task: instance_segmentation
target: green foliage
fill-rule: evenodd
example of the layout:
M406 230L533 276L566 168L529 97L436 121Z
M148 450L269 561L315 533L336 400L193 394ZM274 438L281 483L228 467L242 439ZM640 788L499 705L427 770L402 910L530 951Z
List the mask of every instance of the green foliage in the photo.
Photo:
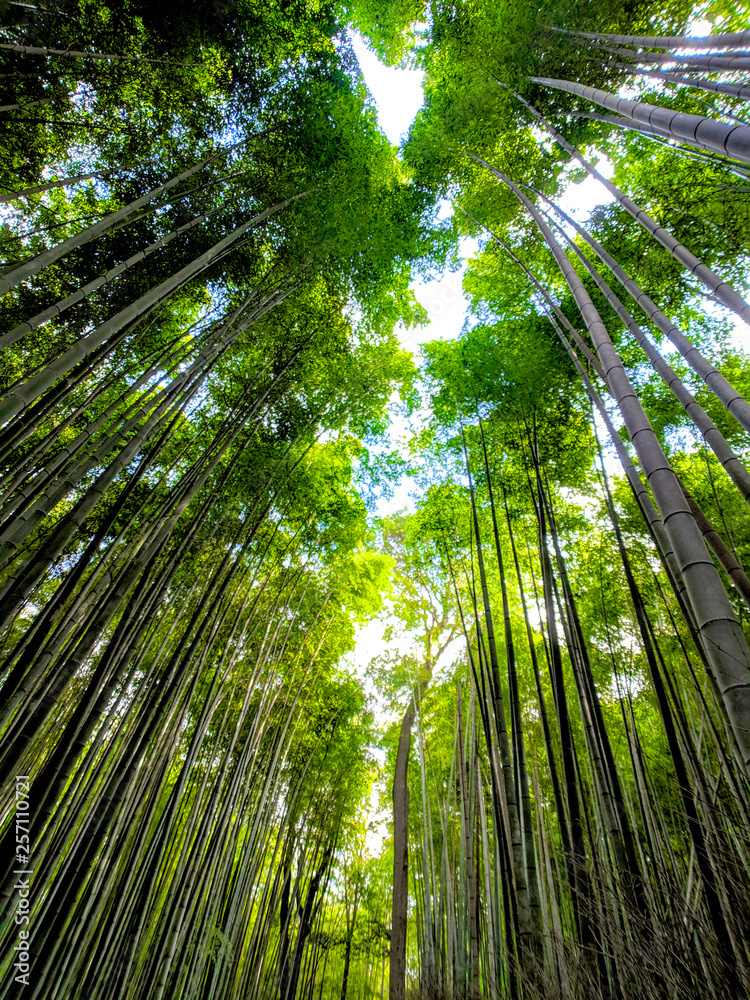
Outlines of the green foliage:
M502 244L530 268L589 346L577 304L520 202L485 164L558 199L584 178L512 93L516 89L591 159L611 159L617 184L729 281L744 287L749 263L747 171L590 118L588 102L530 82L530 75L558 76L618 91L633 79L567 30L680 33L696 13L723 30L745 29L748 13L716 0L696 11L685 0L528 3L238 0L63 2L45 8L0 2L0 34L8 42L119 58L1 52L0 103L13 106L0 123L0 186L16 194L2 211L3 275L79 234L80 244L2 297L2 404L17 413L0 442L0 603L3 694L0 765L13 803L13 769L30 773L33 803L35 996L227 997L382 996L387 984L394 854L386 820L403 720L415 719L408 764L410 871L408 967L427 994L507 996L550 996L663 1000L664 996L735 995L726 976L747 941L746 789L716 697L634 499L604 445L623 548L610 518L588 397L536 289ZM747 507L592 280L569 250L674 469L740 561L750 562ZM587 227L745 395L750 393L750 360L732 346L733 326L700 298L701 287L618 207L599 205ZM425 102L400 153L382 135L346 33L358 29L386 62L425 69ZM458 263L463 236L480 240L463 282L472 310L458 338L425 344L420 368L399 343L397 328L426 322L411 283ZM688 113L738 113L737 102L659 87L639 77L637 96ZM747 457L747 437L706 386L678 361L674 365L739 456ZM349 664L360 627L378 621L386 649L360 678ZM415 512L372 518L405 473L422 489ZM386 438L397 407L416 427L406 458ZM217 242L269 209L275 210L206 265ZM195 274L146 308L144 298L195 262ZM2 974L12 975L14 925L4 922ZM136 199L195 166L178 184L134 210ZM724 568L720 570L747 633L750 617ZM89 227L120 210L124 217L95 238ZM530 924L522 912L535 891L543 897ZM453 219L437 220L442 198L454 204ZM7 904L15 872L1 871ZM2 839L12 858L10 811Z

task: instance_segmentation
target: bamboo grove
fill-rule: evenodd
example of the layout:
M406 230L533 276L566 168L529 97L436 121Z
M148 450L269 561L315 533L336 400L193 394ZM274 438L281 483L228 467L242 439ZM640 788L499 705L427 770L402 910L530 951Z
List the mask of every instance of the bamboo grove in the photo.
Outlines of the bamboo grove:
M0 317L0 681L1 997L311 1000L381 997L636 1000L750 996L750 588L749 359L735 344L747 335L750 23L731 3L578 3L390 2L158 2L71 0L46 7L0 1ZM399 151L381 133L351 46L354 29L387 61L424 69L426 102ZM425 322L412 281L457 266L469 235L478 247L463 277L472 312L456 339L427 343L418 362L399 346L398 328ZM357 626L379 621L386 645L363 678L351 659ZM420 495L413 513L376 516L403 470L414 476ZM398 454L388 436L395 398L412 423L409 455ZM600 203L587 220L574 209L576 184L599 184ZM389 817L375 848L372 803L379 796Z

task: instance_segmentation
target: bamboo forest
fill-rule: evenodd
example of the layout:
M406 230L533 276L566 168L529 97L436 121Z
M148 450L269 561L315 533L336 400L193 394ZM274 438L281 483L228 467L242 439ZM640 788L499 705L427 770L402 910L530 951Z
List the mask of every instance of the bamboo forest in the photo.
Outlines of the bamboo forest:
M0 1000L750 1000L750 2L732 0L0 0Z

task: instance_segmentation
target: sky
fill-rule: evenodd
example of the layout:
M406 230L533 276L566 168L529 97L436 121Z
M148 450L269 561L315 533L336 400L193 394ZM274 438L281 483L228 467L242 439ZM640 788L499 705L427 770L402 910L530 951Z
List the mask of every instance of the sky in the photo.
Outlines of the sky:
M352 33L352 42L364 79L377 110L378 123L389 141L396 146L401 144L423 102L423 71L385 67L368 48L360 36ZM427 311L430 322L423 327L399 328L398 332L401 346L417 355L421 344L436 339L450 339L456 337L462 328L468 304L461 290L462 272L447 272L437 281L415 281L412 286L417 298ZM362 675L372 657L382 654L387 647L382 638L386 621L375 619L357 630L355 651L352 656L354 667ZM383 515L414 506L410 493L415 489L413 481L405 478L391 500L380 505L377 513ZM394 437L407 434L404 423L395 419L391 429ZM372 833L367 837L370 849L375 850L380 836ZM390 645L398 645L404 653L410 644L407 636L402 641ZM473 247L466 246L466 255ZM445 212L451 211L446 204Z
M420 70L401 69L384 66L368 48L360 36L353 34L352 41L365 81L376 108L379 126L394 147L401 144L423 102L422 86L424 75ZM403 348L417 355L421 344L437 339L453 339L461 332L468 310L468 303L462 292L464 267L455 272L446 271L438 280L428 281L416 280L412 286L416 296L427 312L430 321L424 326L398 329L398 335ZM388 621L380 617L357 629L355 650L351 656L352 667L362 678L371 659L384 653L389 646L405 653L411 644L409 636L401 636L387 645L382 639ZM588 179L573 186L573 194L561 204L581 222L596 204L609 200L606 193L596 181ZM379 504L378 513L382 515L405 509L414 509L415 482L405 477L391 500ZM376 827L370 829L366 840L369 850L375 854L381 845L388 815L377 812L377 800L380 790L377 786L373 792L369 821ZM394 417L391 428L393 437L405 440L407 429L403 420ZM461 248L464 258L468 260L479 247L474 239L464 239ZM447 216L451 213L450 205L446 202L440 210ZM385 714L377 709L376 716L381 724L385 721ZM600 163L600 169L606 173L609 165ZM446 650L447 656L455 655L455 650ZM366 688L373 690L367 681Z
M375 105L379 125L390 142L396 146L401 144L423 102L423 71L389 67L382 64L358 34L352 33L350 37L366 84ZM401 328L397 331L403 348L417 355L422 344L437 339L453 339L461 332L468 310L468 302L461 291L465 266L455 272L446 271L439 280L414 282L412 287L418 300L427 311L429 323L422 327ZM559 204L579 221L584 221L595 205L608 203L611 199L603 186L588 176L583 182L572 185ZM412 480L405 478L390 500L379 504L378 513L383 515L414 507L413 496L415 486ZM395 416L391 429L394 440L404 439L407 432L403 421ZM461 248L465 261L478 250L478 242L467 238L462 241ZM609 176L612 166L603 158L597 166L605 176ZM451 205L446 201L440 211L450 216Z
M396 146L401 144L423 102L423 71L389 67L382 64L358 34L352 33L352 43L367 86L376 108L378 123L389 141ZM417 280L412 285L417 298L427 311L429 322L421 327L401 328L397 331L403 348L417 355L422 344L437 339L453 339L461 332L468 310L468 302L461 291L464 268L455 272L446 271L438 280L429 281ZM610 197L597 181L587 178L580 183L572 185L560 204L577 219L583 222L595 205L609 202ZM382 654L386 647L381 638L386 623L375 620L358 630L356 648L352 658L356 667L362 673L372 657ZM383 515L405 509L414 509L415 483L406 477L390 500L379 504L378 514ZM404 422L395 417L391 426L394 439L405 438L407 431ZM479 248L475 239L464 239L461 249L466 260ZM608 175L611 169L606 159L597 164L602 173ZM440 211L450 215L450 205L446 202Z

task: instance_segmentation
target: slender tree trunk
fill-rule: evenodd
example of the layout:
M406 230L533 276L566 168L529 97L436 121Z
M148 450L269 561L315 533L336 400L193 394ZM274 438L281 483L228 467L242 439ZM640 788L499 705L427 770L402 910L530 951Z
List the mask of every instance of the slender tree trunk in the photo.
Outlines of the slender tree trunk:
M679 112L666 108L637 101L624 100L605 91L566 81L547 78L531 77L532 81L544 86L565 91L600 105L648 126L652 126L682 142L708 149L726 156L750 163L750 127L742 125L729 125L701 116Z
M578 31L554 26L553 30L571 37L598 41L603 40L618 44L669 50L678 49L742 49L750 46L750 31L730 33L719 33L701 37L697 36L638 36Z
M660 53L644 52L636 53L629 50L596 42L592 42L592 47L629 59L642 64L672 65L677 64L678 70L699 71L712 73L733 72L741 72L750 68L750 57L745 53L724 55L711 53L701 54L678 55L673 53Z
M68 187L87 180L107 177L113 173L136 169L140 167L149 165L157 161L152 159L135 164L131 167L115 167L80 175L64 178L0 195L0 203L28 197L62 187Z
M745 100L750 100L750 87L742 85L723 82L719 83L703 78L698 78L690 76L684 76L678 73L644 69L629 63L624 63L615 61L614 66L619 69L624 69L632 75L645 76L660 82L667 82L722 95L739 98Z
M407 709L401 722L392 793L394 822L394 872L391 929L389 989L389 1000L405 1000L408 894L408 833L409 809L408 767L412 725L414 720L414 706L412 701Z

